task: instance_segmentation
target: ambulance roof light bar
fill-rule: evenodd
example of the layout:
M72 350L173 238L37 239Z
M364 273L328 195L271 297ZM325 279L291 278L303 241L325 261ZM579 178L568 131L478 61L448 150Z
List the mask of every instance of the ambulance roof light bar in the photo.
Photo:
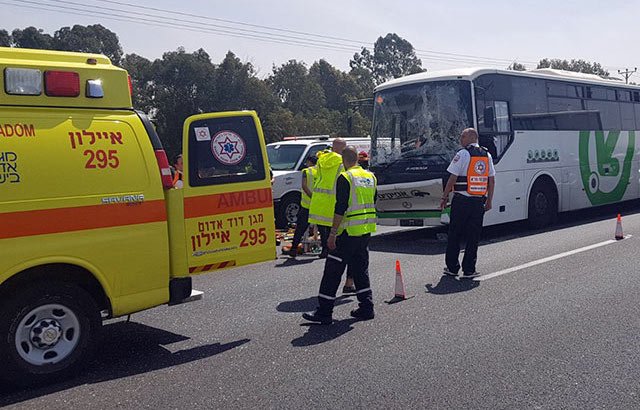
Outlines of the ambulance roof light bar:
M288 136L283 138L284 141L299 140L327 140L331 137L328 135L314 135L310 136Z

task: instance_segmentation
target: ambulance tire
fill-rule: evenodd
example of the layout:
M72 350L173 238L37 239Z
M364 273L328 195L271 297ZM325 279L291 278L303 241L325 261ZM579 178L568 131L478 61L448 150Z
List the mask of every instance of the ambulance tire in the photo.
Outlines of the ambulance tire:
M24 387L52 383L78 374L81 367L88 362L99 339L102 323L100 312L93 298L83 289L71 283L55 281L41 281L21 291L14 293L11 297L0 302L0 361L2 368L0 379L4 379L9 385ZM49 336L58 337L58 343L50 348L46 346L33 346L38 343L44 343L43 339L36 339L40 334L44 335L43 329L49 330ZM23 342L19 342L15 335L22 330ZM60 361L51 360L51 355L62 357ZM31 361L25 359L25 354ZM41 363L47 360L51 363Z
M297 215L300 209L300 195L293 194L289 194L282 199L280 203L278 208L278 212L276 216L276 224L278 228L283 229L287 228L291 224L296 223L297 219Z
M540 229L551 225L555 223L557 219L558 209L557 195L552 183L542 179L538 179L534 184L529 197L528 212L528 223L530 228L535 229Z

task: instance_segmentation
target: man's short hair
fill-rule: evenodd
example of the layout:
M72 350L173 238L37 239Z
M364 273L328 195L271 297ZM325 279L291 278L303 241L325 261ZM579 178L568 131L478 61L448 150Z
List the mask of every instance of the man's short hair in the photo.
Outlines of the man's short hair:
M477 141L479 137L479 136L475 128L467 128L462 131L462 135L468 134L468 135L472 137Z
M345 148L347 144L345 140L341 138L335 138L332 144L332 150L337 152Z
M358 154L357 149L353 146L347 146L342 153L342 156L347 162L352 163L357 163L358 159Z

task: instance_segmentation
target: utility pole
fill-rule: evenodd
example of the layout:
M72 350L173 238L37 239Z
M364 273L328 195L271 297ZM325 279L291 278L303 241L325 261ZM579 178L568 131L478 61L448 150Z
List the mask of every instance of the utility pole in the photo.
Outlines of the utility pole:
M637 67L635 67L633 71L626 69L624 71L620 70L618 70L618 73L624 75L625 77L625 83L628 84L628 79L637 71Z

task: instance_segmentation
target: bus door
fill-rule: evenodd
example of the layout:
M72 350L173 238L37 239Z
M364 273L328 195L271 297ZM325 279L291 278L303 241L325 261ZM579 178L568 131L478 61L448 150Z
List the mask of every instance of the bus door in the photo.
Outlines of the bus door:
M487 149L492 157L494 164L498 163L513 141L514 136L508 101L488 100L478 99L478 116L479 144ZM496 172L496 186L493 204L494 211L487 214L485 218L485 224L518 220L525 217L526 198L525 193L524 174L523 170Z

